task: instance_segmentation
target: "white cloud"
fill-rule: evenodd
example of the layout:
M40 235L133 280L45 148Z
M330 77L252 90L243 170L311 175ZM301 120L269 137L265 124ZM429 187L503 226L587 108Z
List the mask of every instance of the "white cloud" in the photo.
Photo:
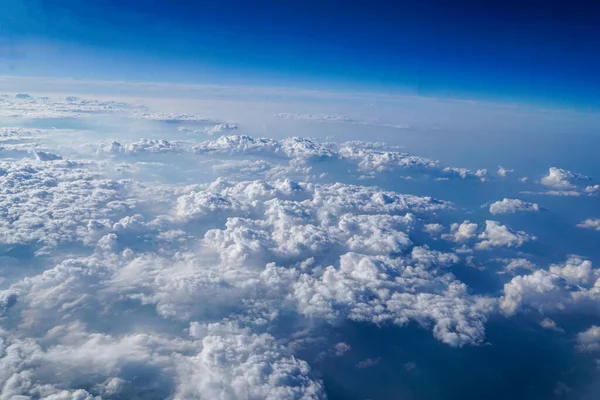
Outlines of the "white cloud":
M205 132L209 135L221 134L224 133L239 129L238 128L238 125L234 124L226 124L222 123L216 125L211 128L208 128Z
M495 247L519 247L528 241L535 240L535 237L521 231L514 231L496 221L487 220L485 229L477 238L482 240L475 245L476 249L485 250Z
M596 184L597 185L590 185L585 187L584 191L590 195L593 195L600 191L600 185Z
M424 232L426 232L433 236L437 236L441 234L442 231L443 233L444 227L444 226L438 223L431 223L429 224L425 224L423 228Z
M458 176L463 179L472 178L476 178L483 182L489 180L486 178L487 174L487 170L483 169L480 169L475 172L471 170L466 168L450 167L445 167L442 171L447 174Z
M553 265L547 270L539 269L528 275L515 276L510 282L504 285L504 294L500 300L500 307L508 315L514 314L521 306L525 305L542 310L546 309L553 310L565 310L581 304L583 306L587 303L600 301L600 273L592 268L592 263L575 256L571 256L563 265Z
M118 153L129 154L156 153L163 153L174 152L180 150L180 147L178 143L173 143L160 139L144 139L144 138L138 141L124 144L116 141L112 141L108 143L104 143L100 145L97 151L99 153L103 153L120 154Z
M281 139L230 134L238 126L193 114L153 112L137 105L70 98L58 99L0 97L0 116L89 118L103 114L111 125L129 115L123 135L113 139L103 130L0 128L0 254L2 261L0 316L6 323L0 334L0 398L94 399L155 397L176 399L205 398L324 399L326 390L306 361L299 359L296 325L303 328L302 346L322 342L327 356L360 354L353 341L352 350L345 336L320 335L332 327L343 327L348 320L377 325L418 325L446 345L457 347L484 343L486 320L501 307L507 316L524 307L557 310L598 303L598 276L588 261L570 259L563 265L513 278L506 286L501 300L471 289L452 272L460 260L474 266L473 249L501 248L506 253L534 237L489 220L483 225L466 221L451 225L446 235L440 223L457 210L452 203L426 196L402 194L390 189L410 172L424 170L435 179L439 174L487 180L488 171L441 167L438 161L406 154L398 146L358 141L336 143L301 137ZM507 271L536 268L530 261L508 253L502 261ZM535 206L508 198L492 207L513 210ZM371 124L379 121L317 116L302 119ZM192 135L178 140L187 130L224 135L200 142ZM375 179L359 186L356 171ZM361 367L376 365L378 357L357 363ZM377 173L402 170L402 177L387 172L384 182ZM458 243L436 242L422 232ZM477 265L484 265L488 253L478 253ZM150 140L137 136L150 130Z
M344 123L358 125L363 125L381 127L399 129L409 129L409 125L399 124L391 124L373 120L368 120L354 119L346 116L330 114L313 114L291 113L280 113L275 116L284 119L290 119L323 123L327 122L340 123Z
M575 173L562 169L554 167L550 167L548 175L543 177L540 182L544 185L560 190L570 190L575 188L574 182L578 180L590 180L590 178L586 176L581 174Z
M524 258L516 258L512 259L498 259L494 260L504 263L505 265L504 269L499 273L514 273L515 271L520 269L533 271L536 267L536 265L530 261Z
M576 225L579 227L582 228L592 229L600 231L600 219L588 219Z
M558 326L556 322L551 319L547 318L545 318L540 322L540 326L544 328L545 329L552 330L560 333L564 333L565 332L562 328Z
M502 177L506 177L509 173L513 173L515 171L511 169L507 169L501 166L499 166L497 172L498 175Z
M494 215L499 214L515 213L521 211L539 211L539 204L526 202L519 199L514 199L504 198L503 200L492 203L489 208L489 212Z
M578 347L581 351L595 351L600 350L600 327L594 325L589 328L585 331L578 333L577 337Z
M336 357L337 356L342 356L351 350L351 346L343 342L337 342L334 347Z
M458 243L470 240L476 237L477 231L479 226L475 223L471 223L468 219L460 224L454 222L450 227L450 233L442 235L443 239L451 240Z
M150 112L136 112L131 117L138 119L143 119L155 121L176 123L187 122L215 122L212 118L208 117L204 117L186 113L166 113L160 112L156 113Z

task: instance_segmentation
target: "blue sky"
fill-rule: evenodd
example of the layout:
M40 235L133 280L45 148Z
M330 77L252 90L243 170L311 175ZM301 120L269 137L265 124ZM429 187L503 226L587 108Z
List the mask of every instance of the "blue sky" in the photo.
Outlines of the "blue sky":
M4 75L45 75L100 79L114 79L206 83L234 83L370 90L424 95L525 102L595 110L599 106L600 79L597 72L600 68L600 5L591 1L459 1L451 3L442 1L293 1L143 1L5 0L1 21L0 73Z

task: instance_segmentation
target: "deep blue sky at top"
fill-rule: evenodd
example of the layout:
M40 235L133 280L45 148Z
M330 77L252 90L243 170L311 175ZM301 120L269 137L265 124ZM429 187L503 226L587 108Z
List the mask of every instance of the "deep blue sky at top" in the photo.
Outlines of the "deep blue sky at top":
M413 1L363 0L214 0L200 1L186 0L0 0L0 56L0 74L67 76L81 78L155 80L176 82L264 84L317 87L359 88L380 91L401 91L429 95L532 102L597 109L600 103L600 1L506 0L457 1L425 0Z

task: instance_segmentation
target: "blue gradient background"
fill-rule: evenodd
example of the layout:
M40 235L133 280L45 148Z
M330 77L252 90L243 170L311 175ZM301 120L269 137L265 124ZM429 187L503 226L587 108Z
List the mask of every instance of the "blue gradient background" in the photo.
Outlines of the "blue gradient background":
M596 1L410 1L279 1L263 0L251 1L226 0L220 1L4 0L0 16L1 74L9 75L66 76L80 78L275 85L414 93L421 95L522 102L594 110L599 106L600 80L600 4Z

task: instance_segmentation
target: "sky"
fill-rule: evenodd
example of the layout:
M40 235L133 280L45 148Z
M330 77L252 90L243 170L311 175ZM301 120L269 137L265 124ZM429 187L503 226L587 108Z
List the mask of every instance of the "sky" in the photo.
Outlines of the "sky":
M111 80L137 80L194 83L244 84L359 90L539 104L596 111L598 105L600 54L597 43L600 38L600 6L595 1L461 1L451 2L431 0L415 2L401 1L248 1L144 1L4 0L0 36L3 75L53 76Z

